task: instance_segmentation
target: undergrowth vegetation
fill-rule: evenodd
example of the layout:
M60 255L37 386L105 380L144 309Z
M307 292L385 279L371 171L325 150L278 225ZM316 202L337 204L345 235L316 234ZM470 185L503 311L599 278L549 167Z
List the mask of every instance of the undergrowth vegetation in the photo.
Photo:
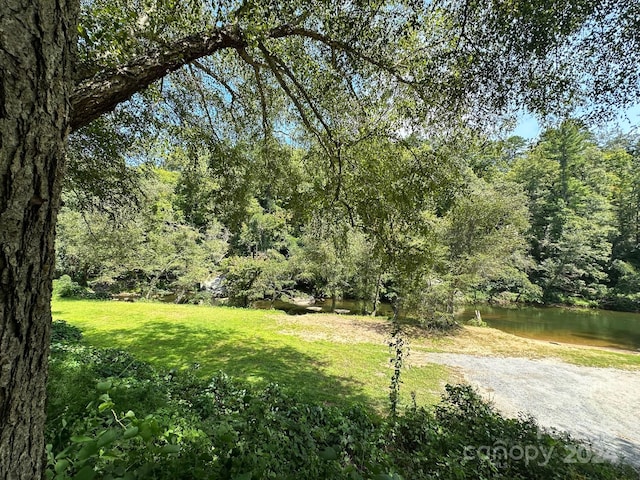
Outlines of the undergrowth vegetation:
M56 320L51 351L47 435L48 479L265 479L384 479L441 478L462 479L637 478L632 468L605 463L577 461L576 451L583 448L569 439L543 433L531 419L504 419L481 400L468 386L448 386L446 395L436 409L413 406L393 417L383 417L361 404L330 405L304 401L277 385L251 386L220 373L208 379L198 378L193 371L159 371L123 351L91 347L80 342L80 330Z

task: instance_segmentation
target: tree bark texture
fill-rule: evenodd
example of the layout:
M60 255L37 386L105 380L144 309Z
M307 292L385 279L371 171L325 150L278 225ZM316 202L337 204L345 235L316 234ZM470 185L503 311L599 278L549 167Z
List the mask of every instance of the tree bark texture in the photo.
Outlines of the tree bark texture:
M0 12L0 479L42 479L44 454L45 399L51 319L50 304L54 263L54 234L64 168L64 152L69 120L69 102L79 3L75 0L3 0Z

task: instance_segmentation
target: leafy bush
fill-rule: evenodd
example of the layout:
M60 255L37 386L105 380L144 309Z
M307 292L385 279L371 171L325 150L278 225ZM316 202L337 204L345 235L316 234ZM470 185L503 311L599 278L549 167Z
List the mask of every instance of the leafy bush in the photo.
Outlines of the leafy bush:
M159 479L226 478L299 478L301 472L306 472L308 478L357 478L356 457L369 459L379 436L378 419L361 407L342 409L302 403L273 384L259 391L221 374L207 380L199 379L191 372L161 374L124 352L98 349L81 345L57 344L51 351L47 436L50 478L104 478L155 478Z
M294 273L290 264L282 255L274 251L270 251L256 258L232 256L221 263L221 273L224 278L224 287L230 299L237 305L247 307L252 301L266 298L274 301L286 292L292 290L295 284L294 279Z
M488 325L482 318L480 314L479 310L475 310L475 314L474 317L466 321L466 324L471 326L482 327L488 327Z
M197 305L212 305L214 300L214 299L211 293L206 291L197 291L190 295L185 297L183 301L185 303Z
M84 293L86 289L78 284L79 283L73 281L69 275L63 275L57 279L53 281L53 295L63 298L80 296Z
M640 293L633 294L610 294L599 306L602 308L620 311L636 312L640 312Z

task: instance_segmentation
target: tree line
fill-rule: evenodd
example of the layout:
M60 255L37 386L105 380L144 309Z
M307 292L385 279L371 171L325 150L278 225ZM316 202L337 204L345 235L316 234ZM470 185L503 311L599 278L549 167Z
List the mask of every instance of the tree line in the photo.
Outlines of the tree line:
M300 295L361 300L362 313L375 313L381 300L391 302L429 322L448 322L461 303L478 301L562 304L638 310L640 297L639 216L638 138L628 134L599 139L579 122L569 120L545 131L533 145L520 138L478 142L454 150L459 161L440 171L437 186L410 179L419 167L421 176L434 171L435 149L419 142L377 142L352 153L360 168L345 172L341 180L345 202L338 204L326 198L328 172L320 155L289 144L266 150L242 145L219 152L184 145L166 151L163 157L113 174L135 183L138 188L92 195L87 190L67 189L58 227L57 271L100 295L132 290L147 298L167 297L178 302L200 302L212 299L202 286L217 276L218 296L228 297L234 305L249 306L256 300L289 300Z

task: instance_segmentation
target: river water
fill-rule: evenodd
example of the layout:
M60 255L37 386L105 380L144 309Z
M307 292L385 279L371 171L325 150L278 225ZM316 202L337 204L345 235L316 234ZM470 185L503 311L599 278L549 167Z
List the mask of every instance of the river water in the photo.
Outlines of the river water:
M457 317L461 322L474 318L474 311L476 307L480 312L483 320L491 327L523 337L544 340L586 345L618 348L636 351L640 350L640 314L602 310L572 309L552 307L543 308L529 307L503 308L498 307L481 306L468 308Z

